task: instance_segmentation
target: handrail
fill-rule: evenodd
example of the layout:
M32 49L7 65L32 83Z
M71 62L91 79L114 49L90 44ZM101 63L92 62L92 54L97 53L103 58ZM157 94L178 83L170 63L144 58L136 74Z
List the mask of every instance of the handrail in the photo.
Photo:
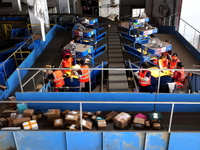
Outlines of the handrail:
M33 78L41 71L41 69L39 70L30 78L21 86L23 87Z
M200 33L200 31L199 31L195 28L189 24L184 20L181 18L179 19L181 20L191 27L192 28L199 33Z

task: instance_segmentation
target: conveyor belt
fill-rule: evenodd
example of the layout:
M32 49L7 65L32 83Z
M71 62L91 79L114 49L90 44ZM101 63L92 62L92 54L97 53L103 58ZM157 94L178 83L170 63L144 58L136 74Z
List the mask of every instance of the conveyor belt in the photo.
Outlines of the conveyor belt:
M108 64L109 68L125 68L124 62L123 59L123 55L120 40L118 28L116 24L114 22L108 21L108 22L111 26L112 27L108 27L107 36L108 34ZM128 84L127 80L126 71L108 71L108 83L109 91L112 92L129 92Z

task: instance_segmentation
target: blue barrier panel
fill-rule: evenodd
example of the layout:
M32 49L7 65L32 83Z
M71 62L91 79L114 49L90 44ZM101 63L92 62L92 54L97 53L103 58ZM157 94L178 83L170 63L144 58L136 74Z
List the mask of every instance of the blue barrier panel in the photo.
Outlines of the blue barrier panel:
M169 134L165 132L163 133L164 132L160 132L158 133L146 133L145 146L145 150L166 150L168 146L168 140Z
M66 143L65 132L61 132L41 131L40 132L36 131L15 131L14 134L16 144L18 149L21 150L28 150L26 149L33 150L66 150Z
M200 102L200 94L158 94L156 97L156 101L159 102ZM181 104L183 105L179 104L181 105L178 104L175 104L174 108L174 112L200 112L200 105L196 104L196 105L189 104L191 105ZM170 105L166 104L156 104L155 110L157 111L166 112L170 112L171 110L171 103Z
M200 143L199 141L200 137L200 133L171 133L169 142L169 146L168 150L199 150L200 148Z
M15 143L13 135L14 134L10 131L0 131L0 150L9 150L9 149L11 150L14 149L12 150L16 149Z
M11 34L11 38L20 37L20 36L23 37L25 36L25 29L27 28L20 28L16 29L12 29Z
M176 31L176 33L175 34L177 35L175 35L178 39L186 48L187 46L187 48L193 55L194 56L196 57L196 60L197 58L200 62L200 52L198 51L197 50L197 49L190 44L180 33Z
M31 53L23 62L19 67L20 68L29 68L33 65L35 61L38 57L43 51L52 39L57 32L60 31L65 31L66 29L56 24L47 34L46 37L46 41L41 41L40 43L40 47L39 45L38 49L34 49ZM16 69L15 71L9 79L8 78L9 89L8 93L4 96L4 99L7 99L9 95L13 92L18 85L19 83L18 73ZM22 71L20 71L21 77L21 79L23 79L27 73L29 71L24 70ZM16 84L13 84L14 83Z
M149 101L155 101L155 94L135 93L84 93L80 93L60 92L50 92L46 93L34 92L30 92L22 93L16 92L16 98L17 100L28 101L57 101ZM103 111L110 111L111 109L115 109L119 111L154 111L154 104L140 104L130 105L110 104L95 104L97 105L91 104L83 104L83 107L85 111L94 111L98 110ZM45 111L50 108L60 108L61 110L70 109L79 109L79 104L44 104L44 105L35 103L37 104L28 104L29 107L41 110L41 111Z
M143 150L144 134L145 133L128 132L104 132L103 135L103 149L106 150L138 150Z
M67 145L67 149L70 150L102 150L102 133L100 132L66 132Z
M156 26L158 29L159 34L160 33L171 34L175 34L176 28L175 26Z

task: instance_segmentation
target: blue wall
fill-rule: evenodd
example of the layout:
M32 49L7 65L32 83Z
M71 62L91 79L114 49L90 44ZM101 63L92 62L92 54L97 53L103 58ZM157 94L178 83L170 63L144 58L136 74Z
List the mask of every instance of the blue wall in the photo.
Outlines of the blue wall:
M46 37L46 41L41 41L41 42L40 46L36 49L34 49L31 53L23 62L19 67L20 68L29 68L33 65L35 61L38 57L43 51L52 39L55 34L60 31L65 31L66 29L56 24L47 34ZM7 99L9 95L13 92L18 85L19 83L18 73L16 69L15 72L12 74L8 80L9 90L8 89L6 96L5 94L4 99ZM26 71L22 70L24 71L20 71L21 78L23 79L27 73L29 71Z

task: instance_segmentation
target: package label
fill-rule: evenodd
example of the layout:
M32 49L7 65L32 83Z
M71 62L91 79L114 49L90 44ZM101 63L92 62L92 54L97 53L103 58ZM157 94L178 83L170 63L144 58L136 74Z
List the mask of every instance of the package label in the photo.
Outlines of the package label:
M57 124L60 123L60 119L57 119L56 122Z
M74 116L70 115L68 115L67 118L72 118L73 120Z

